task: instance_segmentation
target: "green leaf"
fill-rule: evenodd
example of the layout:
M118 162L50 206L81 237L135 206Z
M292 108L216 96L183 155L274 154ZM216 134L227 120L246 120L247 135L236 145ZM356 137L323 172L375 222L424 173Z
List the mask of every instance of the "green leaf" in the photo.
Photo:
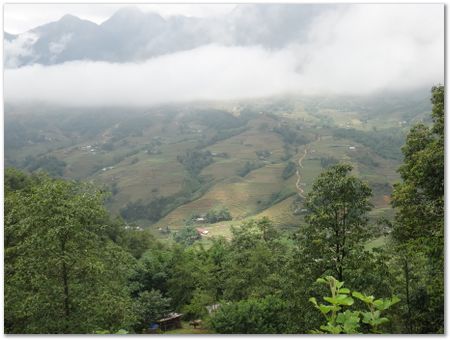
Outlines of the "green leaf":
M318 306L317 301L315 297L310 297L308 301L312 303L316 306Z
M337 299L332 297L324 297L323 299L328 302L334 305L337 305Z
M343 325L343 329L346 334L353 334L358 333L359 323L360 319L359 314L361 312L355 311L350 311L348 310L343 313L339 313L336 319L336 322L341 324Z
M336 280L336 286L338 289L342 287L344 283L345 282L343 282Z
M350 294L350 290L347 288L340 288L338 291L339 294Z
M390 306L391 306L401 301L401 299L396 296L393 296L391 299L391 301Z
M369 312L364 312L362 313L363 317L362 322L367 324L371 324L372 322L372 314Z
M346 295L344 295L338 294L336 297L338 304L348 306L352 305L354 302L354 300L350 297Z
M352 291L352 296L364 302L369 304L373 302L374 298L373 296L367 296L359 292L355 291L353 293Z
M338 325L339 326L334 326L328 323L327 325L323 325L320 327L321 329L326 331L331 334L340 334L342 331L342 327Z
M340 307L336 306L329 306L321 304L320 306L319 304L319 308L322 313L325 314L329 313L331 311L336 311L340 310Z

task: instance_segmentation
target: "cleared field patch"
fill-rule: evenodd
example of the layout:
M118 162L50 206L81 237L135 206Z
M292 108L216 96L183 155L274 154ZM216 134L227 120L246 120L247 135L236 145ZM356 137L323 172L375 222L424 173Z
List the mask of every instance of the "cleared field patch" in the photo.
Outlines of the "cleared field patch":
M278 164L276 165L270 165L253 171L245 178L235 176L217 184L210 188L207 193L200 198L177 208L157 223L158 226L165 225L179 225L193 213L206 213L208 210L218 206L224 206L229 209L234 220L241 220L252 215L262 208L265 202L270 201L273 195L276 194L285 187L281 177L282 165Z
M248 130L240 134L218 142L206 148L209 150L216 153L227 152L232 159L247 160L257 160L256 151L261 150L267 150L273 153L268 159L278 158L283 155L283 144L279 136L272 132L264 132L252 130Z
M278 203L259 213L254 216L256 218L268 217L269 219L273 221L274 225L281 227L287 227L297 225L300 221L299 217L293 214L294 210L293 211L293 206L296 195L293 195Z
M336 138L331 136L323 136L317 141L311 143L310 152L303 163L304 167L302 173L304 174L305 190L307 193L311 188L310 186L316 177L324 170L321 165L320 158L333 157L339 161L352 164L354 168L353 173L358 177L368 182L372 186L376 187L382 185L387 184L391 185L400 179L396 170L400 164L398 161L389 159L382 158L369 148L349 140ZM374 190L373 202L376 209L389 207L389 197L386 199L387 192Z
M215 158L215 162L208 166L202 170L201 174L205 176L209 176L217 180L219 180L236 176L238 170L244 166L245 161L234 158L232 159Z

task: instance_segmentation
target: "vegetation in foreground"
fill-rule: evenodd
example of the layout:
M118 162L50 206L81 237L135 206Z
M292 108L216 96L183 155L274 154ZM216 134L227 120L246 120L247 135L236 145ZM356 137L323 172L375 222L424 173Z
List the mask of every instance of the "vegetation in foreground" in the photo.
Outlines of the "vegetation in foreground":
M395 221L385 226L391 237L384 247L367 249L367 241L380 231L369 222L371 190L366 183L352 174L352 167L341 163L329 166L316 180L305 201L307 209L305 222L293 236L283 233L267 218L249 221L231 230L231 239L213 238L209 248L198 242L187 242L161 243L148 232L111 218L104 205L106 194L90 184L53 178L40 174L28 175L15 169L6 169L5 177L5 332L11 334L70 333L145 333L151 324L173 311L180 311L186 320L202 319L202 325L214 333L307 333L321 331L332 333L444 333L444 87L439 85L432 90L433 126L417 125L410 132L403 148L404 162L399 171L402 179L395 187L392 203L396 212ZM218 306L210 314L207 307Z

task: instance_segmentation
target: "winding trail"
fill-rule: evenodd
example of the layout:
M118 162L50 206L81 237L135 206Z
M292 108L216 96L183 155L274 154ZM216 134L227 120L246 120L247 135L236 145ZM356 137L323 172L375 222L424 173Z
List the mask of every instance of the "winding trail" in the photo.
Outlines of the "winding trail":
M299 158L298 162L298 166L296 172L297 179L296 184L295 183L298 193L298 195L303 198L305 198L304 194L304 190L300 185L301 177L299 169L303 168L302 162L307 155L309 146L310 145L306 146L303 155Z
M299 196L304 199L306 198L304 194L304 190L301 186L301 182L300 184L301 178L300 169L304 168L302 163L306 156L307 156L309 149L311 146L311 144L307 144L305 147L303 155L298 159L298 166L296 172L297 180L295 185ZM320 141L322 136L318 135L315 141L314 142Z

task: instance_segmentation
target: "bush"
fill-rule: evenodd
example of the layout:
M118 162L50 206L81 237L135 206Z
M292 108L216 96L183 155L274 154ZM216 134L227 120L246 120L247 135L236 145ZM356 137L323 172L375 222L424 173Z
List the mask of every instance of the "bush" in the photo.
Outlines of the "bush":
M64 170L67 164L63 161L53 156L46 156L38 158L32 156L28 156L25 161L25 167L30 171L42 170L48 173L50 176L59 177L63 176Z
M213 209L207 212L206 217L208 223L214 223L222 221L227 221L232 220L232 217L230 211L225 207L217 209Z
M367 296L361 293L355 291L351 292L348 288L343 287L344 282L340 282L330 275L324 278L319 278L316 282L327 285L330 289L331 297L324 297L324 300L330 304L319 304L313 296L308 300L320 311L327 321L325 325L320 326L321 331L315 330L311 332L316 333L321 333L340 334L354 334L362 332L361 328L365 326L369 328L369 333L382 333L379 327L389 321L389 319L380 315L392 306L401 300L395 296L390 299L376 299L372 296ZM363 311L357 310L349 310L355 301L353 297L365 304L367 309Z
M178 155L177 160L184 165L184 166L191 175L195 176L199 174L203 168L214 162L213 157L210 151L189 150L183 155Z
M141 219L145 219L151 221L156 221L160 219L168 210L170 206L174 201L174 197L159 197L148 203L144 203L141 199L137 201L128 203L125 208L121 209L120 214L125 220L130 221L135 221Z
M253 298L232 303L223 303L217 312L211 317L210 325L215 332L225 334L277 334L286 333L287 329L287 315L286 302L277 297L273 296L268 296L261 299Z
M188 320L198 319L202 319L206 317L208 312L206 308L208 305L212 305L215 302L212 296L206 292L201 290L196 290L192 298L190 303L183 308L184 317Z
M134 309L136 316L137 322L134 328L137 332L143 331L145 329L149 327L152 322L155 322L166 315L170 312L170 298L164 298L161 293L157 290L152 290L150 291L144 291L139 294L139 296L134 305Z
M302 134L296 129L287 125L282 125L282 126L274 128L274 132L280 134L285 144L293 144L300 145L307 144L310 140Z
M185 227L179 230L178 232L174 233L173 237L176 242L181 244L185 246L189 246L193 244L193 243L198 240L202 238L201 237L194 226L185 226Z

